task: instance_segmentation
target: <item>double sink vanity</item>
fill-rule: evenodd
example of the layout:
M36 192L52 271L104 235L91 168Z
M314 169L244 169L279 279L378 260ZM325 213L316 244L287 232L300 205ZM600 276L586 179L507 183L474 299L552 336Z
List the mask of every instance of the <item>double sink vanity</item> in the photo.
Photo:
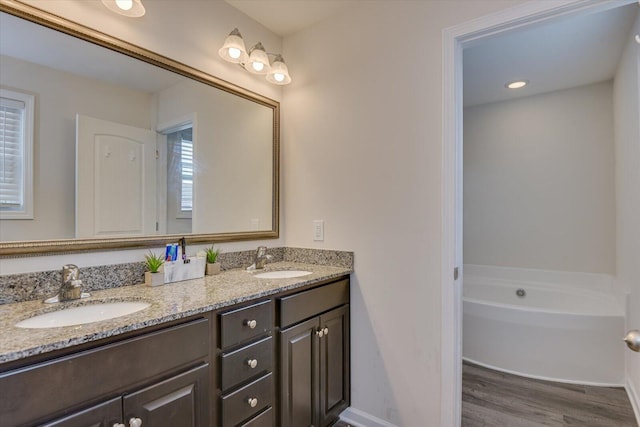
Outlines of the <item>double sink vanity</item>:
M64 303L43 304L60 272L52 271L0 277L0 426L176 427L281 426L330 426L349 404L349 277L353 267L353 254L344 252L346 261L330 251L309 256L309 249L278 248L280 255L262 271L246 271L243 255L224 253L223 274L152 287L141 286L142 263L86 267L83 274L92 296ZM183 235L189 245L279 238L280 103L155 52L15 0L0 0L3 40L15 40L0 51L2 84L38 99L37 130L34 144L36 156L57 167L34 170L37 182L47 182L46 194L65 195L70 187L79 190L71 197L37 197L43 190L35 187L34 215L26 220L1 219L0 258L163 247ZM83 124L133 127L150 138L138 151L116 150L107 143L100 168L91 169L92 161L76 161L71 143L75 141L76 154L101 142L97 131L79 132ZM171 159L177 130L194 149L192 192L198 203L183 210L175 161ZM102 174L111 163L130 166L130 173ZM89 56L100 73L88 75L85 65L72 70L68 64L83 64ZM138 189L139 198L105 188ZM147 177L134 183L117 181L123 176ZM227 7L221 2L211 2L210 9ZM74 96L58 96L60 86ZM61 71L47 57L66 65ZM102 7L98 1L86 7ZM46 143L37 140L46 134Z
M167 426L329 426L349 404L349 267L283 261L269 264L264 271L228 270L218 275L155 287L136 285L93 291L90 298L52 305L34 301L0 305L0 416L5 426L102 426L106 427ZM87 313L92 316L114 317L87 323ZM70 326L53 326L62 321ZM125 311L111 312L114 307Z

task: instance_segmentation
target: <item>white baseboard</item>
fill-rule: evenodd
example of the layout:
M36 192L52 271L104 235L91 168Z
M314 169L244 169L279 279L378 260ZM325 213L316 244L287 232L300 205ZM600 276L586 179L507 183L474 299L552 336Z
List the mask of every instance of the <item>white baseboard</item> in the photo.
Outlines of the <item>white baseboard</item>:
M340 415L340 419L345 422L355 427L398 427L393 424L362 411L351 407L350 407L343 411Z
M627 380L625 386L627 393L634 411L637 423L640 425L640 396L631 381Z

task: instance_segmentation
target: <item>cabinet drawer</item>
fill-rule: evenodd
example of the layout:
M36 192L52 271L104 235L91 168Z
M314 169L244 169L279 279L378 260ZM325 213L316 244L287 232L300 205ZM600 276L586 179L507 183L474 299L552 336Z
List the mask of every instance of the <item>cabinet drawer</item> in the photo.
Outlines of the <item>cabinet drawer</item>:
M285 297L279 299L280 309L280 326L285 327L304 320L349 302L349 280L345 279L334 283Z
M209 353L209 323L207 319L200 319L191 322L59 358L0 374L0 402L2 402L2 417L7 426L23 425L59 414L76 406L82 401L89 401L109 394L121 392L132 387L147 383L154 378L208 357Z
M271 301L263 302L224 313L220 314L220 344L221 348L229 347L266 334L271 331L273 323L273 311Z
M260 341L232 352L222 354L221 359L221 389L225 390L262 372L272 370L273 362L273 337L268 337Z
M274 423L273 416L274 418L273 408L269 407L267 410L261 413L245 423L244 423L239 427L273 427Z
M234 392L222 397L222 427L229 427L235 426L242 421L248 419L268 406L272 406L274 389L273 388L273 378L271 372L263 377L249 384ZM256 399L255 406L251 406L250 399Z

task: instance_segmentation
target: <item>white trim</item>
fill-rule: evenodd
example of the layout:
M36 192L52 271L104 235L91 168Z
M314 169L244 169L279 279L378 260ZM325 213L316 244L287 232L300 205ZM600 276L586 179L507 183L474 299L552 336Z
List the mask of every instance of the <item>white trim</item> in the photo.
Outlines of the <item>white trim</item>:
M462 162L462 49L488 37L564 15L598 12L633 3L637 0L560 0L552 2L532 1L443 30L443 130L442 165L442 251L441 280L442 292L441 305L441 427L459 426L461 422L461 382L462 378L461 353L462 328L461 298L462 280L454 281L452 272L455 266L462 267Z
M350 407L349 407L340 414L340 420L345 422L355 427L398 427L386 421L378 418L363 411Z
M193 158L196 159L197 143L198 116L197 112L192 112L179 117L174 118L161 123L156 126L156 132L163 137L158 139L156 147L159 154L161 162L157 164L159 172L157 179L162 182L162 186L159 190L157 223L160 230L167 231L169 221L166 207L168 199L167 178L167 171L166 173L168 159L167 144L167 135L188 128L192 128L192 140ZM196 205L195 184L197 171L195 162L193 166L192 210L187 213L179 209L172 214L177 219L191 219L193 225ZM178 202L176 207L180 207L180 202Z
M441 335L441 426L459 426L461 422L461 382L462 377L461 356L461 314L456 309L461 303L462 296L458 289L460 281L456 285L452 274L460 251L457 248L456 228L457 224L456 203L457 192L456 187L456 156L459 150L456 150L456 142L462 137L458 134L461 128L457 120L458 114L461 83L459 72L463 67L456 67L461 61L461 48L452 29L444 29L443 36L443 128L442 172L443 176L442 203L443 208L442 239L442 256Z
M627 379L625 386L626 390L632 406L638 425L640 425L640 396L636 390L634 386L633 382Z

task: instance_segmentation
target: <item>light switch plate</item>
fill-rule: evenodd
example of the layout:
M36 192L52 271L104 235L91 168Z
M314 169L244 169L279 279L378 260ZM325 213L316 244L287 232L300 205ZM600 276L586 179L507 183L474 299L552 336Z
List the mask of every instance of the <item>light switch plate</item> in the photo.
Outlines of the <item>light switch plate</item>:
M314 220L313 223L313 240L316 241L323 241L324 239L324 221L322 220Z

